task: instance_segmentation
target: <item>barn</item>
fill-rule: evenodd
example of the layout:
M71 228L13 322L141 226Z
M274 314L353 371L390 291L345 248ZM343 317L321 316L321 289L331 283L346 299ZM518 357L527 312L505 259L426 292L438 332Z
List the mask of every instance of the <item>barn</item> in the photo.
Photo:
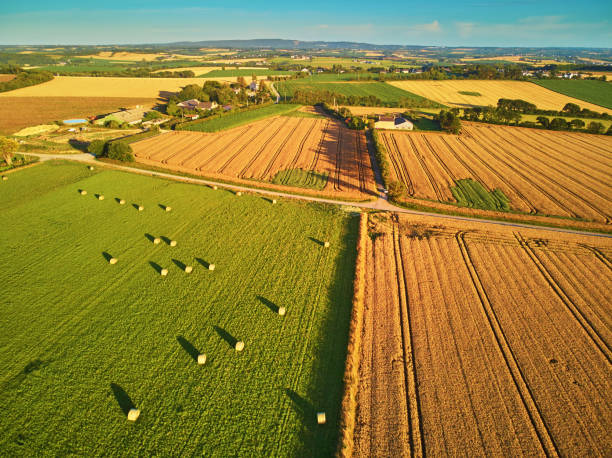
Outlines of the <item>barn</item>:
M400 116L381 116L375 124L375 128L380 129L408 130L413 130L414 128L413 123Z

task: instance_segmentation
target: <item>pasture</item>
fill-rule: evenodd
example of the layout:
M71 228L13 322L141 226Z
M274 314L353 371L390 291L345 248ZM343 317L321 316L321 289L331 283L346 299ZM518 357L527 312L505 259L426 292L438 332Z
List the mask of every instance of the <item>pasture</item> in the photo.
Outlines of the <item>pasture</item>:
M330 456L335 450L355 258L356 218L333 207L280 200L276 205L256 195L237 196L230 192L97 168L91 172L82 164L53 161L11 174L0 192L0 262L3 266L3 292L0 299L0 404L0 453L5 456L45 454L91 456L100 454L117 455L298 456ZM142 410L138 422L128 422L125 414L132 407ZM316 425L317 411L326 411L327 424ZM197 365L198 354L207 354L206 365ZM232 345L243 340L245 349L238 353ZM279 307L286 307L286 316L279 316Z
M534 104L540 109L551 110L560 110L568 103L575 103L581 107L598 112L612 112L594 104L558 93L533 83L520 81L482 80L457 80L425 81L411 80L413 81L395 81L387 83L396 87L430 99L445 105L460 108L491 105L496 106L499 98L514 99L521 99ZM479 92L479 96L462 94L461 92Z
M376 196L374 177L363 131L350 130L336 120L326 117L276 116L215 133L180 131L169 132L131 144L137 161L150 166L166 168L180 172L245 183L282 190L359 200L371 199ZM281 104L263 108L287 107Z
M363 247L365 292L360 320L350 325L354 332L353 349L358 348L359 370L355 389L357 400L354 440L354 456L544 456L607 455L612 448L612 414L610 366L612 336L610 303L612 243L607 239L469 222L451 222L432 217L371 215Z
M511 210L535 215L554 216L606 223L612 221L612 138L605 136L478 124L464 123L461 135L392 132L384 131L380 135L388 153L392 176L406 185L407 196L495 211L507 209L506 199ZM475 186L476 181L483 187Z
M563 79L544 79L533 81L534 83L553 91L584 101L612 110L612 84L601 81L574 79L569 80ZM600 108L593 111L605 111Z
M1 96L0 101L0 134L10 134L26 127L50 123L54 121L72 118L83 118L116 111L122 108L129 108L137 105L148 106L153 106L157 103L154 97L89 97L54 96L22 97L8 96L16 91L12 91Z

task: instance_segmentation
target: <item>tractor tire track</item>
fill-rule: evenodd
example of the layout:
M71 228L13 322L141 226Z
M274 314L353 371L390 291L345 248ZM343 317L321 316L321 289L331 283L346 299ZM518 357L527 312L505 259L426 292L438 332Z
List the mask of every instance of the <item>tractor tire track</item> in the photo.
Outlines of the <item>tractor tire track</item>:
M285 116L285 120L276 130L263 144L247 163L243 169L238 173L238 178L244 178L247 171L252 165L259 157L268 145L280 131L289 121L291 118Z
M269 162L264 171L259 178L259 180L263 180L267 177L271 170L276 160L287 143L289 139L294 133L302 123L304 118L301 118L289 135L284 139L275 152Z
M288 167L288 170L293 170L295 167L303 151L304 146L308 138L316 126L318 122L315 120L312 125L301 140L297 150L293 158ZM283 181L283 184L287 184L291 174L287 174Z
M407 137L411 145L413 152L426 176L439 201L444 202L445 200L434 177L433 176L424 161L424 158L420 154L410 134Z

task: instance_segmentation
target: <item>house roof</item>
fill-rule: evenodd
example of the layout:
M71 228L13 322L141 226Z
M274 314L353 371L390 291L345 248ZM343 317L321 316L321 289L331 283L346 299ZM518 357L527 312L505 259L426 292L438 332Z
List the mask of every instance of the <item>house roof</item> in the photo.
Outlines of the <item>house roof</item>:
M379 119L380 121L387 122L394 122L395 118L396 120L395 116L380 116Z

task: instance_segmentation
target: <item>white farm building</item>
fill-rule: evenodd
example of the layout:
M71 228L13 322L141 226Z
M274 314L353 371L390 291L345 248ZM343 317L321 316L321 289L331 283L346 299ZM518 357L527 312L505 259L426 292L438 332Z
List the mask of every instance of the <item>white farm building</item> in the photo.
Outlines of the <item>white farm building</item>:
M413 123L409 121L402 117L388 116L381 116L375 124L375 128L380 129L410 130L414 129Z

